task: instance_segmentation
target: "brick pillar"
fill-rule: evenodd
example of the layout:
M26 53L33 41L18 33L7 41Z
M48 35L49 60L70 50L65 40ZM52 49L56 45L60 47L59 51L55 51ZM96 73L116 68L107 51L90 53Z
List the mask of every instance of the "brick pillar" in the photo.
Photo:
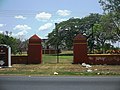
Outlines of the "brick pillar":
M40 64L42 61L42 47L41 43L42 41L37 35L33 35L29 40L28 49L28 64Z
M87 42L86 37L81 34L79 34L74 38L73 42L74 46L73 52L74 54L73 63L76 64L86 62L86 64L88 59L87 52Z

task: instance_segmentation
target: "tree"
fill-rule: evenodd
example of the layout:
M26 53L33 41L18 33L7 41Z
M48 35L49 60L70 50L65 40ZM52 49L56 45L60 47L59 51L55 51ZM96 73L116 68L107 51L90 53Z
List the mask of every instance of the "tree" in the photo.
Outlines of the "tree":
M81 19L77 18L70 18L69 20L61 22L58 24L57 23L57 28L55 28L50 34L49 32L48 38L48 42L46 43L52 46L57 45L55 44L59 42L59 45L61 48L72 49L73 44L73 40L76 35L80 33L85 34L86 34L87 37L89 42L88 44L89 46L91 42L92 44L93 39L92 32L93 34L92 29L94 25L95 24L100 21L100 19L101 15L97 14L90 14L90 15Z
M0 33L0 44L2 44L3 43L2 38L3 38L3 34Z
M90 14L90 15L81 19L82 21L82 25L81 23L82 26L81 31L82 29L83 33L85 33L87 37L88 45L88 47L89 53L93 53L95 44L95 37L94 39L95 36L94 35L93 28L96 23L100 23L100 20L102 15L98 14Z
M95 24L93 30L94 28L93 33L94 31L94 36L96 45L95 45L97 49L102 49L102 53L105 53L106 47L105 49L105 45L106 45L108 44L105 44L109 42L110 45L110 42L117 42L115 41L118 40L118 37L117 37L115 32L116 28L114 23L111 17L110 18L110 14L105 14L104 16L103 14L100 20L100 22Z
M115 24L113 25L117 28L114 30L116 34L116 37L117 35L120 40L120 0L100 0L99 2L101 3L101 7L102 6L105 13L110 15L111 18L113 23Z
M78 27L77 26L78 22L79 24L80 19L72 19L72 18L66 21L64 21L62 22L57 24L55 29L50 33L49 32L48 38L48 42L46 42L50 45L55 47L56 44L59 44L59 47L69 49L71 49L73 44L73 39L76 33L77 34L78 34L77 30L78 32L77 28L76 30L74 29Z
M12 49L12 53L15 54L17 53L18 49L18 40L17 39L10 36L9 36L8 32L4 34L0 34L0 44L4 44L9 45Z
M102 25L100 24L95 24L94 27L94 32L93 30L94 34L95 44L95 48L100 51L101 51L102 48L102 53L105 53L105 49L104 49L106 41L108 41L110 39L110 35L109 35L107 31L106 33L106 31Z

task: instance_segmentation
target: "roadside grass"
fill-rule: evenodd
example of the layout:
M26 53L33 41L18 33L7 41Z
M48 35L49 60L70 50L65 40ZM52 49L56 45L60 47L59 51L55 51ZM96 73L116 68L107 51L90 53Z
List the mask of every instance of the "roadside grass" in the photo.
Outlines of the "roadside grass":
M91 72L87 72L87 70L84 66L83 68L82 65L78 64L63 64L61 63L57 64L53 63L49 64L47 63L45 64L40 64L36 65L30 64L32 65L19 64L15 64L10 68L1 68L0 71L0 75L26 75L30 76L28 75L35 76L57 76L53 74L55 73L53 72L57 72L58 74L58 76L120 76L120 66L104 65L92 65L92 67L90 69L93 71Z
M89 68L86 68L79 64L72 64L73 58L73 56L71 52L65 52L61 54L60 53L59 59L59 63L57 63L56 56L57 55L48 55L46 54L42 56L43 60L42 64L32 64L28 65L24 64L13 64L11 68L0 68L0 75L18 75L35 76L120 76L120 65L90 65L93 67ZM93 71L92 72L88 72L87 70L89 69ZM55 75L54 72L57 72L58 74L59 75ZM68 53L70 54L67 54Z

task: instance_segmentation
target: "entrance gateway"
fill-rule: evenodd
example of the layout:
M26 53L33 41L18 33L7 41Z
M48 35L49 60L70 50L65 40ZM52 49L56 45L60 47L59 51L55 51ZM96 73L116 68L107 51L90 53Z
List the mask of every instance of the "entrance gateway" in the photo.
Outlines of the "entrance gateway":
M0 44L0 67L11 67L11 48L9 46L2 44Z

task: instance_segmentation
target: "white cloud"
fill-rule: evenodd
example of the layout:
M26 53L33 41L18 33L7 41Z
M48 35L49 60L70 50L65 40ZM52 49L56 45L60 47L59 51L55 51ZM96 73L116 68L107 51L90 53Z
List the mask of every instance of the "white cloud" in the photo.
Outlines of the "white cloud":
M38 20L48 20L53 16L49 13L43 12L42 13L36 14L35 18Z
M67 18L61 18L63 19L59 18L55 20L51 20L51 22L55 22L60 23L60 22L68 20Z
M12 29L17 30L30 30L32 28L27 25L17 25Z
M30 30L32 28L27 25L17 25L12 29L15 30L20 30L20 31L16 33L12 33L12 37L13 36L22 40L22 38L29 32L26 30Z
M5 24L0 24L0 27L3 27L4 25Z
M22 36L28 33L28 32L24 30L22 31L17 33L16 36Z
M76 18L80 19L80 17L73 17Z
M19 39L23 41L25 40L25 37L28 32L24 30L22 31L21 31L17 33L12 33L12 36Z
M51 28L52 27L52 23L48 23L44 24L44 25L39 27L39 30L46 30Z
M4 31L0 31L1 35L3 32Z
M21 15L17 15L19 16L15 16L14 18L19 19L25 19L27 18Z
M71 11L67 10L58 10L57 13L59 16L69 16L71 13Z

